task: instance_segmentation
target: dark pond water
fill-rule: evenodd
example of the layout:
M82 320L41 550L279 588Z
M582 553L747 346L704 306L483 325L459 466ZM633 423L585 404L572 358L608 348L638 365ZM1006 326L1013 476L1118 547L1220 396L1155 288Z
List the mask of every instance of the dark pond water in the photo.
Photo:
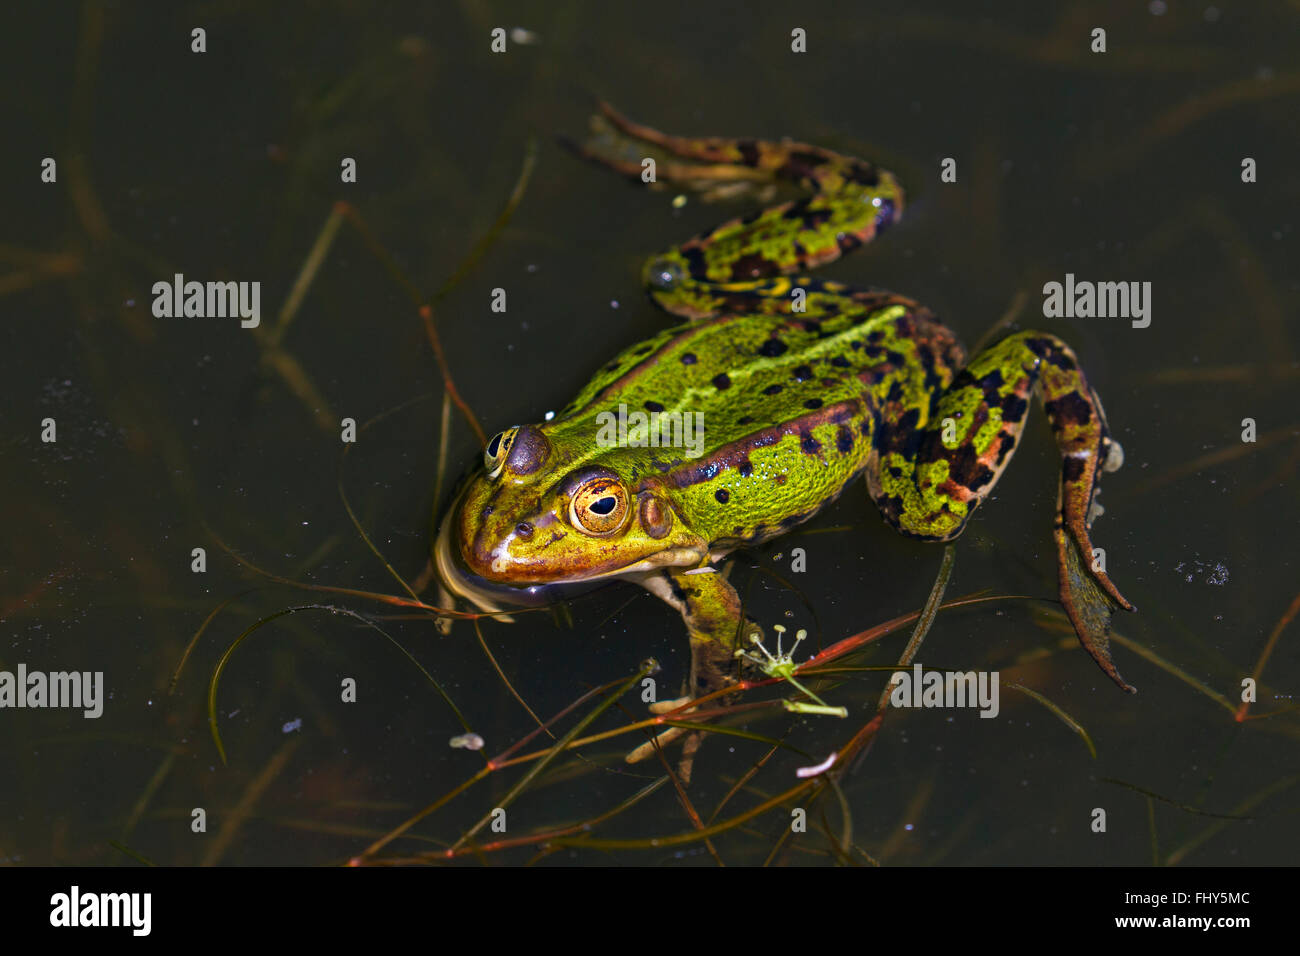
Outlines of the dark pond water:
M430 619L359 596L288 588L239 564L312 585L403 594L349 517L349 505L381 556L409 582L425 567L434 511L481 448L458 414L447 437L448 476L436 489L444 388L415 303L430 295L453 381L489 433L560 408L608 356L665 326L638 286L644 258L744 209L640 190L568 155L556 135L581 136L596 96L668 132L798 139L872 159L899 175L911 200L903 222L871 247L825 269L835 279L890 288L924 301L972 345L1016 304L1018 324L1055 332L1075 347L1127 453L1093 533L1115 581L1141 611L1117 619L1116 660L1139 694L1122 695L1078 648L1054 603L1055 452L1039 411L997 492L959 540L948 594L1023 596L940 613L922 651L928 667L999 670L1004 685L997 720L966 710L889 711L868 753L838 784L738 822L740 815L799 783L793 771L842 746L869 720L886 676L861 670L823 691L852 712L848 722L763 711L730 724L801 748L775 754L711 817L769 746L731 736L706 741L688 795L704 820L727 824L710 845L725 862L833 863L850 812L849 857L893 864L1289 864L1296 858L1300 642L1296 628L1300 412L1297 239L1300 10L1289 4L1002 4L996 16L951 3L652 5L413 3L377 13L360 4L41 5L6 29L0 293L0 489L6 531L0 563L0 669L103 672L104 712L0 709L0 861L24 864L334 863L348 860L471 777L545 718L656 656L674 690L688 659L680 619L646 592L616 584L549 613L437 632ZM659 764L623 765L624 734L555 760L515 799L526 765L499 770L440 807L375 855L404 858L452 847L484 814L509 801L506 833L478 832L495 862L713 863L704 842L647 843L695 829L670 784L620 807L665 774ZM934 582L943 548L903 539L884 525L859 485L798 533L740 556L732 573L756 619L813 628L822 646L921 607ZM261 330L228 318L155 318L152 286L173 277L260 283ZM1065 278L1151 283L1150 326L1119 318L1043 318L1042 286ZM275 349L270 338L337 200L351 202L365 229L343 220ZM252 631L230 656L215 698L226 763L208 727L208 682L226 650L262 617L311 604ZM885 667L903 652L906 626L849 663ZM512 217L479 252L514 188L533 142L536 161ZM645 712L633 692L590 729L613 729ZM488 745L481 755L447 746L464 729L447 697ZM1085 729L1098 754L1048 707L1007 684L1040 694ZM570 841L541 835L599 816L604 821ZM1258 698L1238 721L1243 678L1255 676ZM789 834L792 807L809 810L808 833ZM596 696L555 728L562 735L601 700ZM790 573L790 548L806 549L808 572ZM580 845L595 838L640 842L624 850ZM338 422L361 423L345 456ZM504 54L490 51L494 27L511 32ZM339 182L342 158L356 159L357 182ZM57 182L40 182L43 158L56 159ZM206 53L190 52L194 27L206 29ZM494 288L507 289L507 312L490 310ZM1091 53L1093 29L1105 28L1107 52ZM957 182L940 182L944 159L956 159ZM791 52L793 29L806 30L807 52Z

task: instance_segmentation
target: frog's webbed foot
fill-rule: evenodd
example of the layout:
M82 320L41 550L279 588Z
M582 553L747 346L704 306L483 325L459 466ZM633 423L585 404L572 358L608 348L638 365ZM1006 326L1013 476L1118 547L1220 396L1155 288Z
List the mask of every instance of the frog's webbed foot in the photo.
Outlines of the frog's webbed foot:
M707 200L737 198L774 182L772 172L759 168L733 147L734 141L715 138L690 138L667 135L650 127L632 122L606 103L600 102L598 112L591 117L587 139L582 143L565 142L577 154L630 179L655 187L669 186L701 193ZM654 178L647 182L644 178L647 158L654 161Z
M652 299L667 312L697 320L729 311L789 311L791 283L777 278L809 271L873 239L902 215L903 192L893 175L864 160L800 142L718 137L671 136L628 119L602 103L585 144L572 147L583 157L650 187L662 185L699 192L707 197L731 199L752 193L772 194L781 182L807 194L771 207L755 215L733 219L651 259L642 275Z

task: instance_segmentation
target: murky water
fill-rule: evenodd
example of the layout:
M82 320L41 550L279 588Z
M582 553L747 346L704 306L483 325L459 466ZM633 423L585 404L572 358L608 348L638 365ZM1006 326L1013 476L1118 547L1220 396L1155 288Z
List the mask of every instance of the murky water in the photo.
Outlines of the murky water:
M5 222L0 247L5 545L0 570L0 670L103 671L106 700L98 720L66 710L0 710L0 860L22 863L330 863L350 858L484 767L483 755L447 746L464 728L432 679L498 754L562 708L655 655L674 689L688 660L680 620L653 597L625 584L597 591L556 614L437 632L428 619L360 597L291 589L241 566L233 555L283 579L402 595L349 518L348 505L384 560L410 582L425 564L434 509L444 390L415 302L438 291L436 323L455 384L489 432L560 408L603 360L665 324L637 286L642 259L741 210L643 192L571 157L554 138L581 135L596 95L669 132L796 138L871 158L900 176L911 201L902 225L825 273L925 301L972 345L1018 301L1020 326L1047 328L1075 346L1128 458L1106 482L1095 536L1115 581L1141 611L1118 619L1117 663L1140 694L1120 694L1053 617L1055 454L1038 413L1008 474L959 542L949 593L1025 596L940 614L923 648L928 667L999 669L1004 686L997 720L953 710L890 711L869 753L841 780L855 858L895 863L1293 863L1296 843L1297 632L1280 623L1297 598L1298 336L1295 8L1195 4L1006 6L995 18L952 5L849 4L815 15L770 5L639 7L569 2L517 5L508 16L476 4L415 4L384 17L339 3L305 16L244 4L28 12L5 59ZM898 537L857 488L800 532L739 559L733 575L756 619L812 628L823 646L921 606L943 550ZM664 771L619 759L637 738L623 735L554 762L508 810L508 839L610 813ZM858 671L827 692L852 711L849 722L763 713L742 725L805 750L775 755L717 815L722 822L797 784L794 768L818 761L868 721L885 676ZM715 838L727 862L833 862L842 804L828 791L811 804L809 833L788 836L791 806L781 806ZM154 318L152 285L178 274L197 281L260 282L260 332L233 318ZM1044 282L1078 280L1151 282L1151 320L1042 317ZM379 852L403 857L444 848L505 798L524 770L505 769L473 787ZM768 747L716 736L702 749L689 795L705 819ZM694 829L668 785L587 835L640 841ZM711 862L702 843L609 852L550 841L552 861ZM279 318L337 199L358 210L365 230L343 219L288 325ZM226 649L261 617L311 604L251 632L228 659L215 704L228 760L223 765L208 726L208 681ZM536 162L514 215L470 268L457 273L505 207L532 140ZM442 491L480 455L477 440L454 414ZM880 667L898 660L906 627L852 663ZM1045 705L1006 686L1014 681L1046 697L1087 731L1098 755ZM1259 699L1236 721L1243 678L1254 676ZM492 28L531 30L490 52ZM360 435L344 455L340 419L355 419ZM790 573L794 546L806 549L808 573ZM545 843L498 852L523 863ZM356 160L356 183L339 183L343 158ZM56 159L57 182L40 182L43 158ZM490 311L495 288L508 290L507 312ZM206 29L206 53L191 52L193 28ZM1106 29L1107 53L1090 52L1096 27ZM807 53L791 52L793 29L806 30Z

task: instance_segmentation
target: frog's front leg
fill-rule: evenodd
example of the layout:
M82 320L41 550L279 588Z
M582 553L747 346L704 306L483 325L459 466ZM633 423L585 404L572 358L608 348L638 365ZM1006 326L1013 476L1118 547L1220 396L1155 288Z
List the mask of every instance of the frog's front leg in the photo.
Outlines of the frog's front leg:
M745 621L738 593L722 574L709 567L699 569L665 568L645 575L638 582L680 612L687 627L691 651L690 673L681 698L652 705L652 710L660 713L677 708L696 698L726 687L734 682L731 675L735 662L735 650L740 644L742 630L758 629L756 625ZM626 755L627 762L634 763L653 755L655 749L688 732L680 728L670 728ZM701 742L701 735L697 732L688 736L679 770L684 780L689 782L692 759Z
M1089 534L1101 472L1116 470L1123 461L1120 446L1110 437L1100 400L1090 388L1071 349L1057 337L1028 330L1009 337L974 357L932 404L922 398L891 403L882 412L875 443L878 459L868 470L869 491L887 520L906 535L932 540L949 540L959 534L976 507L990 492L1009 461L1024 424L1033 393L1041 397L1063 459L1054 532L1058 555L1060 596L1081 643L1106 674L1127 692L1135 691L1119 674L1109 652L1109 616L1116 607L1133 610L1095 558ZM901 387L902 395L920 385Z

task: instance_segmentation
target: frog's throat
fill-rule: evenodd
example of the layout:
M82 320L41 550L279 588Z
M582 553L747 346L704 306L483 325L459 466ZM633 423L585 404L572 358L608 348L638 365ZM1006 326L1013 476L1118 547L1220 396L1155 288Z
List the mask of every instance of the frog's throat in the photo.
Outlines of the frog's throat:
M470 572L459 558L452 534L456 510L452 508L442 522L434 550L434 562L438 575L450 592L485 612L498 613L511 606L540 606L553 603L572 593L575 588L616 578L635 577L665 567L699 567L709 556L705 551L683 547L667 549L629 565L601 573L518 586L490 581ZM498 620L511 621L511 617L503 615Z

